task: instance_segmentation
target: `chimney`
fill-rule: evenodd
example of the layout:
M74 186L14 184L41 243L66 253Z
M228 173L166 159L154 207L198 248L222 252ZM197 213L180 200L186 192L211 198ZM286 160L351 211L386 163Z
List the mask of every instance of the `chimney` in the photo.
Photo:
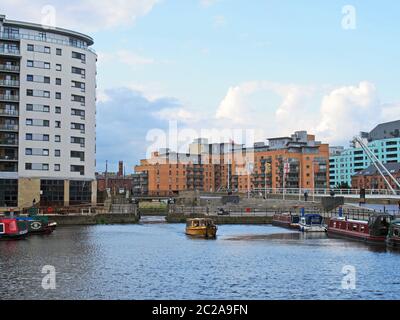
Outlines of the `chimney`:
M119 166L118 175L119 177L123 176L123 161L119 161Z

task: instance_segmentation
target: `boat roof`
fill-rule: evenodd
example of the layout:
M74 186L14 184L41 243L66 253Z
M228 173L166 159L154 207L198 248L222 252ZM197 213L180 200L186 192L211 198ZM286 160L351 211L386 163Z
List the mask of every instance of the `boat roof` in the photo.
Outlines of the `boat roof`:
M210 218L191 218L186 220L191 221L200 221L209 220L213 220Z
M323 217L319 214L306 214L303 216L308 217Z

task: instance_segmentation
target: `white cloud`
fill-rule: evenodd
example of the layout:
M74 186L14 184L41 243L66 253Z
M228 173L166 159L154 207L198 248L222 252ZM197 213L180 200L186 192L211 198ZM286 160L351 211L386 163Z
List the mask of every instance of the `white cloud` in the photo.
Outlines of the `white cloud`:
M218 15L214 17L214 27L220 28L226 26L227 22L226 18L222 15Z
M200 0L200 2L201 6L206 8L211 6L215 4L218 0Z
M127 26L135 22L136 19L149 13L152 9L160 0L71 0L67 1L57 0L52 0L51 5L55 8L56 16L56 27L64 27L86 32L90 32L122 26ZM47 14L41 11L44 7L49 5L48 0L1 0L1 7L2 11L7 14L7 19L33 21L31 22L42 23Z
M116 53L116 54L119 61L130 66L134 66L143 65L153 64L155 62L154 59L141 56L129 51L125 50L121 50Z
M355 135L362 131L369 131L378 123L384 121L390 121L400 117L400 103L381 104L376 87L370 82L364 81L352 86L345 86L334 88L322 85L316 86L287 85L265 81L254 81L245 83L229 88L224 98L218 107L216 113L216 119L244 127L255 127L263 130L270 136L285 134L298 130L306 130L317 135L317 139L331 143L338 143L345 144ZM267 102L269 107L255 108L252 97L256 96L261 92L268 92L278 96L281 100L276 103Z
M171 121L176 121L188 124L190 123L194 123L200 121L201 117L202 116L198 113L194 112L182 107L177 107L179 108L166 108L161 110L154 113L155 116L162 120Z
M351 139L354 135L358 134L360 130L369 130L381 120L382 112L382 106L379 101L378 94L376 88L372 83L365 81L356 86L345 86L334 90L323 97L320 110L320 121L315 131L329 141L342 141Z

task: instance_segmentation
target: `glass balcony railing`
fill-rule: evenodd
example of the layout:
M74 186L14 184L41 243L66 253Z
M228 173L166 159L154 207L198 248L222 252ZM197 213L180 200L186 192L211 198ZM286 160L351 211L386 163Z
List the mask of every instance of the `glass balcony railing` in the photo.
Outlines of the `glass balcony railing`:
M20 83L19 80L14 80L0 79L0 86L14 87L18 87Z
M0 95L0 100L7 101L17 101L15 102L19 101L19 96L17 95L1 94Z
M0 116L19 116L19 112L16 110L0 109Z
M7 161L18 161L18 156L16 155L8 155L0 154L0 160Z
M10 65L4 64L0 64L0 71L6 71L15 72L19 72L20 70L20 66L16 65Z
M20 50L18 49L10 48L0 47L0 54L16 55L19 56L20 54Z
M0 145L10 145L14 146L18 145L18 140L14 139L1 139L0 137Z
M0 130L14 131L18 131L19 126L16 124L1 124L0 122Z
M0 33L0 39L7 40L19 40L23 39L28 40L39 41L51 43L68 46L75 47L81 49L87 50L92 52L95 53L93 49L79 43L75 43L68 41L63 40L47 36L45 37L36 35L19 33L15 34L7 33Z

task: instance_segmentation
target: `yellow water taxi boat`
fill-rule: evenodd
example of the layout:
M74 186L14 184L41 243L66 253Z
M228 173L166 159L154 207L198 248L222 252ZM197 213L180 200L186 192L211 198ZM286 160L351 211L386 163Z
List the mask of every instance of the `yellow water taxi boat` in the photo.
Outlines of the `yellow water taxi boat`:
M216 238L217 228L218 227L214 224L213 220L205 218L198 218L194 219L188 219L187 221L186 230L186 234L190 236L202 237L207 238Z

